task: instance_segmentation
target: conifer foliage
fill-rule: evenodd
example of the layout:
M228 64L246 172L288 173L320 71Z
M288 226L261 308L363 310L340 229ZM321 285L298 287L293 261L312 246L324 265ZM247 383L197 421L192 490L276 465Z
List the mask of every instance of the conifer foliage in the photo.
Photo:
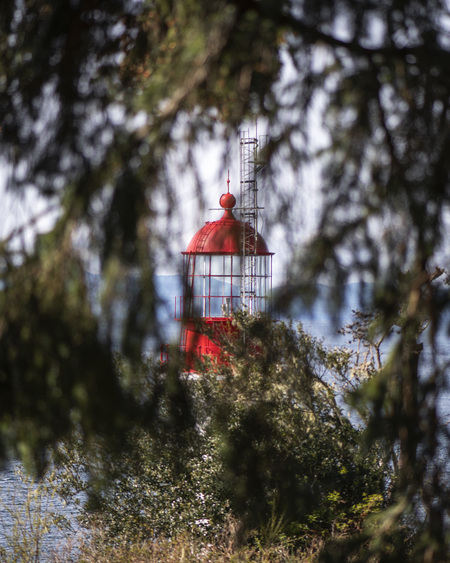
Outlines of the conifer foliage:
M396 324L399 337L383 370L355 396L361 410L370 414L368 440L385 439L391 452L399 448L399 481L395 508L379 526L380 538L418 503L425 512L416 560L443 561L449 558L446 526L450 510L446 466L450 449L448 430L440 408L447 385L448 367L438 353L437 336L448 320L449 297L445 274L436 267L448 262L447 234L450 193L449 163L450 129L448 69L450 65L449 8L444 0L359 0L141 0L11 0L0 5L0 159L8 196L30 207L24 223L5 232L0 244L0 454L18 456L42 470L51 446L81 430L87 444L101 436L120 450L128 422L142 423L153 404L146 405L116 376L113 349L118 346L130 362L138 362L146 341L159 339L154 275L161 249L166 245L174 207L173 162L198 177L194 148L200 139L229 139L247 118L258 117L270 127L271 139L266 151L268 177L281 168L293 177L310 162L319 170L324 202L315 239L292 256L292 280L298 289L310 288L318 279L331 284L330 294L339 305L345 282L355 276L374 285L365 303L379 311L378 332L385 335ZM297 203L300 188L309 196L309 181L286 192L284 179L271 187L271 215L292 234L298 229ZM88 271L94 258L102 273L102 314L98 315L87 292ZM232 475L242 491L251 492L243 476L256 460L242 459ZM245 447L238 420L233 440ZM259 415L247 412L245 420L260 424ZM42 218L50 218L45 229L34 230Z

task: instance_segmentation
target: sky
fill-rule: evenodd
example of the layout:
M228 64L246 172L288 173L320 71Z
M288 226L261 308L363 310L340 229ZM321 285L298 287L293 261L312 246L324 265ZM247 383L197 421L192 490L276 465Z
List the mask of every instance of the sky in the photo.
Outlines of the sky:
M158 274L175 274L181 261L181 253L194 235L206 222L219 219L222 215L219 203L220 196L227 191L227 177L229 172L231 194L235 195L239 207L240 179L240 155L239 136L237 132L234 139L229 139L227 148L221 141L208 141L198 145L194 150L202 197L198 193L195 179L174 162L174 183L178 205L170 221L170 225L165 224L165 214L161 213L160 232L171 232L169 247L174 259L169 261L163 254L159 258ZM281 164L276 189L294 196L292 200L292 215L296 217L294 227L287 232L284 224L273 221L274 189L268 182L258 178L258 203L262 208L258 221L258 229L268 245L270 251L275 253L274 262L274 286L283 282L290 257L289 243L300 244L311 236L314 231L320 206L320 189L318 183L318 172L312 164L306 169L295 172ZM22 198L7 191L5 183L6 173L0 169L0 194L2 205L0 228L0 238L4 239L14 233L13 244L18 249L25 247L29 250L37 233L42 233L51 229L57 217L51 203L39 197L36 190L31 187L26 190ZM243 128L252 136L271 133L260 124L246 123ZM85 246L85 233L80 232L78 243L81 247ZM90 269L98 272L98 262L90 260ZM163 210L166 205L163 194L157 204ZM225 162L223 156L226 151Z
M7 174L5 167L0 167L0 199L1 203L0 226L0 240L4 240L10 236L13 248L19 250L23 248L30 250L35 239L36 234L46 232L50 230L54 224L57 216L53 203L40 197L36 189L29 187L19 196L11 191L7 190L6 181Z
M236 196L239 207L240 177L239 132L234 137L227 140L227 147L219 139L200 142L194 151L201 192L200 198L196 179L185 167L182 159L173 154L173 184L176 188L176 198L179 204L171 217L167 218L167 199L164 192L153 197L152 204L161 210L159 228L162 233L170 232L169 248L173 260L162 254L159 258L158 273L164 274L177 272L177 261L193 236L206 222L219 219L222 213L219 207L219 197L227 191L227 177L229 171L230 191ZM300 246L313 235L317 222L321 199L318 168L314 164L295 171L279 160L277 173L274 179L276 186L271 185L260 176L258 180L258 203L262 208L258 221L258 230L274 254L274 284L282 281L291 257L292 246ZM50 204L38 196L36 190L28 188L24 196L20 198L6 191L5 175L0 165L0 194L2 205L0 228L1 240L19 229L20 236L14 236L14 244L19 248L23 246L30 248L37 232L50 231L58 215L54 211L46 212ZM288 228L277 216L274 210L274 191L291 198L291 216L295 218ZM258 123L252 122L244 123L242 127L250 136L271 135L265 121L260 119ZM280 87L294 77L296 72L286 53L283 57ZM318 147L323 141L323 129L319 121L311 124ZM81 248L86 247L86 232L80 231L77 243ZM90 258L90 268L98 271L98 263Z

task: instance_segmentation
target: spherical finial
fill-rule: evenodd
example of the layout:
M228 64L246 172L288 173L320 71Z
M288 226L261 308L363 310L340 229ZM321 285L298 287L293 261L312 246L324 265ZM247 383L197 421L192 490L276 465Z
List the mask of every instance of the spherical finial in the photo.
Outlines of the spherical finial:
M227 209L231 209L235 206L236 202L236 199L234 195L228 192L228 193L222 195L219 202L222 208Z

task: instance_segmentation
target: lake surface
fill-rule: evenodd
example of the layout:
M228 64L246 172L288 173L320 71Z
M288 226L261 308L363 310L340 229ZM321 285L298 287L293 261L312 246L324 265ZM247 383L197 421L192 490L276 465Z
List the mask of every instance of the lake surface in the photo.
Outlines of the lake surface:
M80 531L76 518L77 512L73 506L66 505L54 492L54 487L50 486L45 488L43 484L37 484L24 474L19 463L12 463L0 473L0 548L5 549L9 558L20 549L23 555L28 553L39 554L38 560L43 562L48 561L54 552L68 556L76 551L76 545Z

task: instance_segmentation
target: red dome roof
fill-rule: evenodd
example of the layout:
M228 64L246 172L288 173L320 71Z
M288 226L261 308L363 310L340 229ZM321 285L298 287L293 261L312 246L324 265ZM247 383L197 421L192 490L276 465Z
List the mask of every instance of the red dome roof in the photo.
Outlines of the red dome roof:
M223 194L220 200L221 206L226 209L221 219L213 222L207 222L194 236L190 242L184 254L194 253L213 254L229 254L238 255L242 253L242 239L244 228L243 223L235 218L231 209L234 205L236 200L232 194ZM256 246L256 255L266 255L271 254L262 236L258 234ZM249 225L245 223L245 230L246 236L249 236L249 252L254 252L255 246L255 233L253 228Z

